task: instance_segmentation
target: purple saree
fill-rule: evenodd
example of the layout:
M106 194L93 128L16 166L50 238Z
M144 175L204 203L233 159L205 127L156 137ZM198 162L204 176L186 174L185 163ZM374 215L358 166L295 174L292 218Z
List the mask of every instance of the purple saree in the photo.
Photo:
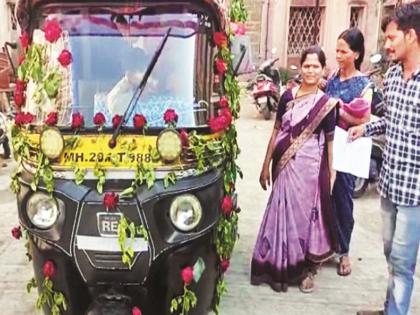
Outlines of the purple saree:
M305 277L308 266L312 263L320 263L333 256L336 248L335 233L331 230L334 226L330 201L329 186L329 176L326 146L326 138L332 138L335 125L335 101L326 97L322 92L293 99L292 92L287 90L280 101L278 120L281 120L281 128L278 132L273 157L273 185L254 250L251 267L251 283L256 285L267 282L275 291L286 290L288 284L300 282Z

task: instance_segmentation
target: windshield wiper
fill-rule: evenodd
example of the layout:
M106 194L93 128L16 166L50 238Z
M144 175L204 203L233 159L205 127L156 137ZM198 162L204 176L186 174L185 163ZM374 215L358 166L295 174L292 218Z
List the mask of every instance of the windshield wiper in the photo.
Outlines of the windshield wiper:
M168 28L168 29L158 48L154 54L152 59L149 64L143 77L140 83L137 87L125 111L121 120L114 131L111 139L110 139L108 146L113 149L116 145L116 140L120 132L123 125L125 125L128 119L131 115L146 86L148 80L161 54L169 36L172 28Z

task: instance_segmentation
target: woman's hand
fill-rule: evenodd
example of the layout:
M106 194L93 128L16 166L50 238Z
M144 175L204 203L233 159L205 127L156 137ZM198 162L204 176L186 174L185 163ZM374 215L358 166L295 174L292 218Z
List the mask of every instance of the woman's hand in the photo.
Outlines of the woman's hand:
M324 91L325 91L325 89L327 85L327 80L326 80L323 78L321 78L318 84L318 88Z
M270 174L269 167L265 165L264 165L261 171L260 177L259 182L260 180L260 184L263 189L263 190L267 190L267 187L270 186Z

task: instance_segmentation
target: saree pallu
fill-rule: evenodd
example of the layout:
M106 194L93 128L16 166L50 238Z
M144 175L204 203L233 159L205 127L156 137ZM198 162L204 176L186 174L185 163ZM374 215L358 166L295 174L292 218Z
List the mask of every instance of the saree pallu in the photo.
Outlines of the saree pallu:
M323 95L308 95L289 102L288 108L282 118L282 126L277 135L273 160L273 185L257 239L251 263L251 284L268 283L274 290L278 291L287 289L287 285L301 282L306 276L306 271L310 263L319 263L333 257L336 247L334 226L329 189L329 174L327 158L327 147L324 131L317 134L312 133L323 118L336 105L331 105L331 101Z

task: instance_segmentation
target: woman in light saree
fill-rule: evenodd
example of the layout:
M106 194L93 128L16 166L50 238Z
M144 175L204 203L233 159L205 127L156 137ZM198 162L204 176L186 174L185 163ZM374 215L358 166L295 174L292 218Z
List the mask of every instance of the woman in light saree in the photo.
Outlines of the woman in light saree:
M305 293L312 292L314 287L314 276L317 265L331 258L336 251L335 226L330 197L330 189L335 174L332 169L332 143L336 119L336 109L337 101L326 96L318 87L325 65L325 53L318 47L314 46L304 51L301 58L302 84L284 93L280 99L276 120L260 176L260 183L265 191L270 183L270 161L272 166L271 174L273 185L254 250L251 267L251 284L256 285L267 283L276 291L286 291L289 284L298 284L301 291Z

